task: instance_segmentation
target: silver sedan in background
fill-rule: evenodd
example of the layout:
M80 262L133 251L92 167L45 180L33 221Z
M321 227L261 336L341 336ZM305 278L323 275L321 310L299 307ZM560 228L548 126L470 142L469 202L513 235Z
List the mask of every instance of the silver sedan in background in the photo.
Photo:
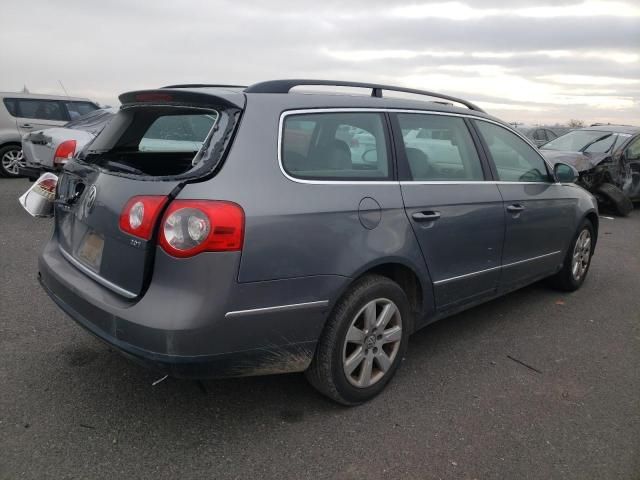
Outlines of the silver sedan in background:
M114 107L96 110L68 123L62 127L58 127L35 131L23 136L22 144L25 166L19 169L21 174L33 180L37 179L44 172L55 172L61 169L64 164L96 137L117 111Z

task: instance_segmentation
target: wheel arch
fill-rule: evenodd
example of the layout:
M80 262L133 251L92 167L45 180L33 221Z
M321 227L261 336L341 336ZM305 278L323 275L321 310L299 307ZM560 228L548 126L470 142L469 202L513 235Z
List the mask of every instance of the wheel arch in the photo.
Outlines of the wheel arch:
M594 209L590 211L585 214L584 218L585 220L589 220L592 225L594 229L595 237L593 243L593 248L594 250L597 243L599 228L599 218L597 213Z
M0 144L0 149L2 149L8 146L15 146L13 145L20 147L20 149L22 149L22 145L21 142L17 141L10 140Z
M425 267L417 266L400 257L381 258L364 266L352 275L349 280L337 295L334 304L345 294L354 283L366 275L373 274L384 276L397 283L403 290L407 296L414 318L410 331L414 331L421 326L421 320L426 313L434 311L432 284Z

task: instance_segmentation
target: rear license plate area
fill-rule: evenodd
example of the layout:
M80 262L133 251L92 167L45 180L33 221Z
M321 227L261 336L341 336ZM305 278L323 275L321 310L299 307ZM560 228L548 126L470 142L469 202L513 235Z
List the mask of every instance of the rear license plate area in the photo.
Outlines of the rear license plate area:
M88 267L97 273L100 269L104 244L104 238L100 235L91 231L85 235L77 252L77 258Z

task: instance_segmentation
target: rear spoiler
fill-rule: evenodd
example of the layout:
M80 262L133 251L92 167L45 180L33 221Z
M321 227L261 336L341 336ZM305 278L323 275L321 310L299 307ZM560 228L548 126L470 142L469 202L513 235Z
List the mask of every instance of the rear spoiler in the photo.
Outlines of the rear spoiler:
M119 100L123 106L140 105L178 105L222 107L244 109L246 101L244 93L238 92L233 92L208 89L198 89L197 91L185 89L164 89L145 90L135 91L124 93L119 96Z

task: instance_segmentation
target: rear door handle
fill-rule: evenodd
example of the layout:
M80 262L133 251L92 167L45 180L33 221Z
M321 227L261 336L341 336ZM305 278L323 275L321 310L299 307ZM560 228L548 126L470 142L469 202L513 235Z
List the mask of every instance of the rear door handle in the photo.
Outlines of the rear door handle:
M517 213L522 212L525 208L523 205L519 204L512 204L507 207L507 211L511 213Z
M34 127L30 124L26 123L27 124L22 124L21 127L24 128L30 129Z
M425 222L434 221L438 220L441 216L440 212L434 211L423 211L421 212L417 212L412 214L413 219L418 222Z

